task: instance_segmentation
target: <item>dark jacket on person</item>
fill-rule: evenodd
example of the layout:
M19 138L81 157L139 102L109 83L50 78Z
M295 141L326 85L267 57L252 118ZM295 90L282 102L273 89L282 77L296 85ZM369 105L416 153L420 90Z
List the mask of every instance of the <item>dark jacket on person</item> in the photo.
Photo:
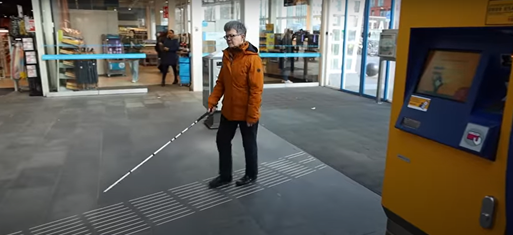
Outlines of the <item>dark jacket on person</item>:
M159 43L163 42L163 40L164 38L160 36L159 36L156 41L155 50L157 52L158 58L161 58L161 47Z
M161 64L168 65L176 65L178 61L178 57L177 53L179 50L179 43L178 39L175 38L171 39L166 37L162 42L163 45L161 46L160 51ZM167 49L169 50L164 50L165 47L169 48Z

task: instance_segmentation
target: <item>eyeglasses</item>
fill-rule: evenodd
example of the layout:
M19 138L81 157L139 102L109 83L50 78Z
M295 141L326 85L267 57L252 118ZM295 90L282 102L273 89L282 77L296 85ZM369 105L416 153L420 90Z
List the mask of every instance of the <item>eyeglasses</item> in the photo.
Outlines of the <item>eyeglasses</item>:
M226 35L222 38L226 39L230 39L237 36L240 36L242 34L229 34L231 35Z

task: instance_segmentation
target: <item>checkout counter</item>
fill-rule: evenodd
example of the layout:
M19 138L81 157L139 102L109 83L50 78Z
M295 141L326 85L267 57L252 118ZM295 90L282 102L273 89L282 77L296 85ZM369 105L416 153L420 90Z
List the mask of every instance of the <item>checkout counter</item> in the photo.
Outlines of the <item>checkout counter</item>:
M461 11L462 5L452 1L437 0L426 2L414 0L402 0L397 46L396 73L382 199L382 204L388 218L386 234L474 235L491 234L495 235L513 234L513 139L511 135L513 116L513 90L510 82L513 51L513 25L509 20L513 1L496 1L478 0L465 2L465 12Z

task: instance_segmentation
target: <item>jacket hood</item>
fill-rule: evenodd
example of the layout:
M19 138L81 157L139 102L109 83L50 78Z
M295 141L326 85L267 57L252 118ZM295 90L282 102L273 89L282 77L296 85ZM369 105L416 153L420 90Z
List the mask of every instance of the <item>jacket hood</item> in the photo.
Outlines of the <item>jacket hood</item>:
M243 54L258 54L258 48L249 42L245 42L238 48L231 48L229 47L227 48L223 51L225 55L227 55L231 52L235 50L241 50L245 53Z

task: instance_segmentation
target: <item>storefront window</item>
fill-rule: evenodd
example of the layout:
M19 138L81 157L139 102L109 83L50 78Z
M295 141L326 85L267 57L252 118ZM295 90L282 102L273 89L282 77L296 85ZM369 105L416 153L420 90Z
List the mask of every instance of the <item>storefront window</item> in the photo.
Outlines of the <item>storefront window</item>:
M107 88L118 88L145 87L151 85L160 85L162 81L161 73L157 67L158 59L155 47L155 33L163 31L167 33L167 17L176 17L177 23L183 15L178 11L167 9L165 0L158 4L148 4L144 1L135 1L127 3L115 1L55 0L41 1L42 10L50 17L43 16L43 25L45 48L44 57L47 62L48 76L51 92L67 92L78 91L83 92L99 90ZM174 69L169 69L169 74L166 78L166 83L171 84L175 79ZM178 27L177 34L184 29ZM54 25L54 30L48 25Z
M261 0L260 19L261 28L260 37L260 47L261 55L265 68L265 84L319 82L319 59L320 55L319 46L319 33L321 21L322 9L322 0L302 1L297 1L292 5L285 6L284 0Z
M240 4L239 0L225 1L213 1L215 0L205 1L202 4L204 12L203 31L203 53L210 53L223 50L228 46L225 39L223 38L225 35L224 29L224 25L228 22L234 20L240 20L241 16L240 11L241 11Z

